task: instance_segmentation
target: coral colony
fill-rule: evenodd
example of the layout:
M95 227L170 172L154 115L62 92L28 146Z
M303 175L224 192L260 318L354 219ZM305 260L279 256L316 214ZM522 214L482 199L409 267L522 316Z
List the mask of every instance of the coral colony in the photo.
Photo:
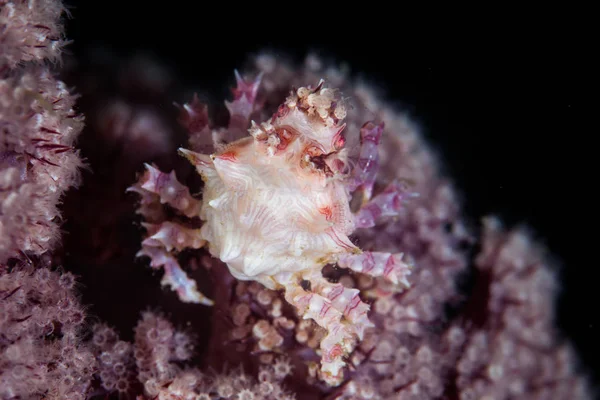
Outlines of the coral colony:
M210 333L208 351L198 361L193 333L179 328L158 310L142 310L131 341L122 339L126 334L90 315L78 296L77 277L60 265L60 204L69 188L76 194L82 163L75 139L95 134L74 108L75 97L45 61L59 61L65 40L60 20L64 10L59 1L0 1L0 364L0 399L62 399L121 398L175 400L348 399L592 399L591 389L568 342L560 340L553 325L554 299L557 288L555 274L546 264L542 249L522 230L505 231L497 218L484 218L481 238L477 239L464 222L451 183L440 175L436 159L408 119L378 98L372 89L310 55L302 67L295 68L267 54L257 56L247 74L237 74L232 102L225 102L230 117L224 126L216 123L198 97L180 107L180 122L188 136L188 144L179 150L203 180L200 192L147 159L140 163L139 180L128 183L136 201L144 232L138 257L163 273L162 284L173 289L182 302L215 310L206 328ZM95 113L112 119L103 131L114 129L121 146L169 142L160 123L144 124L134 105L96 105ZM204 265L210 285L199 284L187 272ZM464 294L456 284L458 276L470 276L475 285ZM480 254L470 258L469 250L476 242ZM210 297L197 288L213 286ZM96 209L101 215L117 209ZM137 127L136 135L122 127Z

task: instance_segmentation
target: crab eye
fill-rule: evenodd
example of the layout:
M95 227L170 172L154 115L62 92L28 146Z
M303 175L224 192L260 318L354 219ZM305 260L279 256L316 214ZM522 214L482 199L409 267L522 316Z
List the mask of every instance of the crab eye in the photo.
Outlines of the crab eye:
M301 160L301 164L304 168L308 168L313 171L319 171L329 176L333 174L333 173L327 164L326 157L327 156L324 152L319 146L315 145L311 145L306 147L303 153Z

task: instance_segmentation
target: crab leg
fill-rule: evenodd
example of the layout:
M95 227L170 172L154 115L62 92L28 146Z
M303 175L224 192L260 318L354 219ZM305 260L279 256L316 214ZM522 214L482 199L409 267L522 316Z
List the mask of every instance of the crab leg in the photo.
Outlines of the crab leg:
M200 237L197 229L191 229L175 223L165 221L165 214L161 204L167 203L187 216L192 216L200 207L200 202L191 196L188 189L177 181L174 172L167 174L150 165L146 165L147 170L138 183L127 190L139 193L142 199L138 213L144 216L145 220L153 222L143 224L147 231L147 237L142 243L142 249L137 253L137 257L147 256L151 259L150 266L156 269L163 268L164 274L161 284L172 288L183 302L188 302L211 305L214 303L197 290L196 282L188 277L179 264L173 252L188 248L201 248L206 243Z
M376 124L372 122L367 122L360 128L360 142L361 146L357 164L352 172L350 187L350 191L362 190L363 194L363 203L371 199L373 187L375 182L375 178L379 168L379 160L378 147L384 127L384 123Z
M209 299L197 290L196 282L188 277L186 273L182 270L176 258L162 247L143 246L136 256L147 256L151 259L150 266L156 269L163 268L164 274L160 284L166 286L170 286L172 290L176 291L181 301L191 303L197 303L210 306L214 304L212 300Z
M140 197L139 207L136 209L136 213L141 215L145 221L158 222L165 220L166 217L165 212L160 202L160 197L156 194L141 188L141 183L137 182L136 184L128 188L127 191L136 192Z
M148 236L141 244L145 246L156 247L163 247L169 252L174 249L180 251L186 248L198 249L204 246L205 242L201 237L200 233L200 229L190 229L176 223L166 221L159 224L141 223L146 229Z
M354 326L359 340L363 339L364 330L374 325L368 318L368 312L370 308L367 304L362 301L359 295L360 291L358 289L348 288L339 283L334 283L330 282L323 277L320 270L312 270L311 272L303 275L303 278L311 283L311 291L320 295L331 301L331 305L337 310L342 313L345 319L351 322Z
M304 290L300 284L300 277L296 274L283 273L275 277L276 281L285 288L285 299L296 308L300 316L306 319L312 319L320 326L327 330L327 334L321 341L320 346L322 354L321 364L322 378L331 385L339 385L343 378L342 368L346 365L344 359L353 349L359 334L362 336L362 330L344 317L344 312L339 311L341 305L337 303L336 299L332 300L325 296L313 291ZM347 304L351 304L353 297L346 299ZM348 309L347 314L351 315L352 311ZM341 295L341 299L346 298ZM322 290L323 286L318 288ZM319 281L316 286L320 285Z
M395 284L401 284L407 287L411 286L407 279L411 272L411 266L403 261L403 253L396 253L374 252L366 251L361 254L351 254L347 253L339 256L337 264L342 268L348 268L356 272L362 273L376 277L383 277L391 282Z
M356 228L372 228L381 218L398 216L407 198L417 196L407 191L407 186L399 182L393 182L382 192L374 197L360 208L355 215L354 219Z
M130 190L139 191L140 188L147 191L158 195L162 204L166 203L188 217L192 217L198 214L201 205L200 201L192 197L187 187L180 183L177 179L174 171L168 174L162 172L149 164L145 164L147 170L140 180L139 188L130 188Z

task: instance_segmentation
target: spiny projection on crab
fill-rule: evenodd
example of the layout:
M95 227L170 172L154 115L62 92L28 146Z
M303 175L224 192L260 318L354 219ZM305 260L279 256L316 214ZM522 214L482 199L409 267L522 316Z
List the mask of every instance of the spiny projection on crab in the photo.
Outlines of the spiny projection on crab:
M383 218L396 216L409 193L401 183L394 182L373 197L373 191L378 165L378 146L384 126L373 122L366 122L360 130L360 149L357 159L351 160L345 147L344 120L347 110L338 90L325 87L323 80L315 87L303 87L292 91L270 119L259 124L248 119L260 107L256 101L261 78L247 82L236 71L237 84L233 102L225 102L231 116L228 128L211 129L206 107L196 100L181 107L183 124L191 131L190 144L199 135L212 135L216 151L210 156L185 149L179 150L196 168L204 182L201 201L191 196L187 187L178 182L174 173L166 174L149 165L138 183L130 189L141 194L140 214L145 218L147 235L138 254L150 257L152 268L164 268L163 284L171 286L183 301L212 305L211 301L197 290L195 281L189 279L178 263L176 253L186 248L197 249L206 246L211 254L226 263L232 275L241 280L255 280L272 290L283 290L285 299L294 306L301 317L312 319L328 332L320 343L321 361L320 377L331 386L341 384L346 359L371 323L368 318L369 306L360 299L358 290L327 281L320 271L327 264L386 279L394 284L408 286L409 265L404 262L402 254L362 251L348 238L357 229L372 227ZM204 222L200 229L193 229L166 220L162 204L167 204L186 217L198 217ZM250 135L223 145L221 138L246 129ZM363 200L360 209L353 214L349 205L354 192Z

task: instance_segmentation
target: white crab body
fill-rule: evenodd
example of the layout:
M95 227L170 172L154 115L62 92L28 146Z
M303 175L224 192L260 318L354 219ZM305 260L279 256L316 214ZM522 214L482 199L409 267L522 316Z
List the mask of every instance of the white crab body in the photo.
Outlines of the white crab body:
M341 181L322 177L310 176L301 167L302 147L306 145L303 140L295 140L285 153L265 156L260 144L250 137L236 142L212 157L213 168L202 169L205 185L203 192L203 204L200 216L205 222L201 231L202 238L207 241L211 254L226 263L234 277L243 280L256 280L271 288L277 287L273 276L283 272L297 272L314 269L334 260L338 254L357 250L347 237L353 230L352 216L348 204L348 193Z

